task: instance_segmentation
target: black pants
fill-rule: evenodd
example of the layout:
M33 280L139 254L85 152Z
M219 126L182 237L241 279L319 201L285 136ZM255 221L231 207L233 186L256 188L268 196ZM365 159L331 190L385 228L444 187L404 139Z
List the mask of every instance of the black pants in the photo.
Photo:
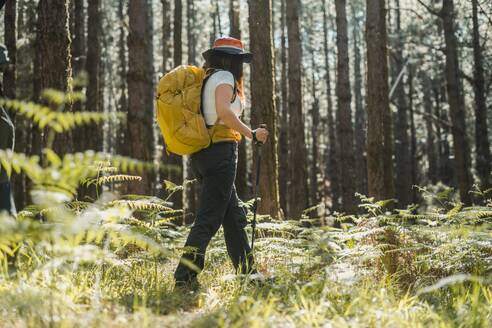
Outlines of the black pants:
M183 258L189 260L201 271L204 266L205 251L211 239L222 225L228 253L237 272L253 272L253 260L247 236L244 229L247 224L245 209L240 206L234 183L236 174L237 158L237 143L224 142L211 145L210 147L192 155L191 160L193 172L200 182L201 190L196 220L187 239L185 246L195 249L183 254ZM193 281L199 272L192 269L181 261L177 268L174 276L177 282L186 282Z

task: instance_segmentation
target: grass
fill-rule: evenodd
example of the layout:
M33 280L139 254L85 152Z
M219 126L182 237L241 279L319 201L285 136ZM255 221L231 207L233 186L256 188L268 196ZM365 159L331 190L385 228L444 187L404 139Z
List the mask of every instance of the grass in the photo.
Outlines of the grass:
M327 227L302 227L299 222L260 224L256 255L259 268L270 280L260 283L250 283L247 277L236 277L227 257L221 233L213 239L208 251L206 268L200 276L201 290L193 295L174 292L172 275L188 228L178 228L172 235L166 256L133 247L130 241L118 249L106 246L84 249L88 244L66 246L66 239L51 240L51 249L41 241L24 244L17 258L15 270L0 277L0 327L322 327L488 327L492 321L492 285L489 277L492 270L492 242L489 217L477 219L464 216L457 222L437 221L433 224L405 224L395 217L366 215L357 218L357 224L340 230ZM73 248L68 252L70 261L62 260L60 251L54 255L57 248L75 247L82 260L75 262ZM97 249L109 251L92 259L87 256ZM100 261L110 254L111 261Z

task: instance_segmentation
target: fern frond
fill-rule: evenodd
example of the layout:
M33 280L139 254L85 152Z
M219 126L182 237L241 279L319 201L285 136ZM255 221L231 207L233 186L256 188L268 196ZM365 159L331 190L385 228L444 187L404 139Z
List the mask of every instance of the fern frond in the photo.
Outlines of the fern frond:
M91 179L87 181L86 185L89 186L93 184L97 186L99 186L105 184L112 183L131 182L140 181L143 179L139 176L130 175L118 174L120 175L115 175L99 177L100 178Z

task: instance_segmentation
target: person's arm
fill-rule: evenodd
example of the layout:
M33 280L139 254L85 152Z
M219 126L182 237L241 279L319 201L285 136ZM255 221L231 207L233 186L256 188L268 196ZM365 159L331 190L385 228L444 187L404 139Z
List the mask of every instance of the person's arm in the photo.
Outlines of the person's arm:
M231 100L233 97L233 88L228 84L221 84L217 86L215 93L215 100L217 114L220 120L227 126L235 130L244 136L250 139L253 139L253 131L247 125L242 122L230 108L231 104ZM259 142L265 143L268 136L268 131L263 128L259 128L255 130L256 132L256 137Z

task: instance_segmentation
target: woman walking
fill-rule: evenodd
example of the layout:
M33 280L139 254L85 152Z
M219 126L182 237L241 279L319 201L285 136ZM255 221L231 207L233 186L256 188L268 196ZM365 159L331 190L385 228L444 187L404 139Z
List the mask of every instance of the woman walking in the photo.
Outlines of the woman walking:
M238 274L255 272L251 250L245 230L247 223L245 211L239 204L234 182L236 175L238 143L242 135L256 142L265 143L268 137L268 131L263 128L252 130L240 120L244 105L243 74L243 63L251 63L252 54L245 52L241 41L230 37L216 39L212 48L203 53L207 74L202 89L202 110L207 126L212 130L212 142L209 147L191 155L192 168L201 185L201 190L196 220L184 246L195 249L184 253L175 273L176 287L198 288L197 275L203 268L206 249L211 239L222 225L228 253ZM191 268L186 262L190 261L198 270Z

